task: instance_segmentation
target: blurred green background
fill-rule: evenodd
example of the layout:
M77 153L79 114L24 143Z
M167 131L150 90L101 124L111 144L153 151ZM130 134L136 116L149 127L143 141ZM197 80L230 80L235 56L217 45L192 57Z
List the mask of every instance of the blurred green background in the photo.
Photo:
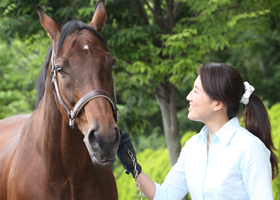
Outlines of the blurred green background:
M130 132L137 152L137 157L145 171L154 180L161 183L169 169L174 164L185 141L200 130L203 124L189 121L187 117L188 103L185 98L192 88L198 66L204 63L213 62L223 62L236 68L241 74L243 78L256 88L255 93L261 97L267 108L271 119L274 144L278 150L280 146L279 125L280 119L280 92L279 88L280 78L280 0L125 0L106 0L107 20L103 33L117 62L113 72L120 114L119 127ZM35 107L36 95L35 83L44 61L49 46L51 42L39 21L36 5L40 5L51 18L61 25L72 19L76 19L89 23L92 18L97 0L65 0L61 1L49 0L36 1L32 0L0 0L0 119L23 113L32 113ZM118 160L112 167L116 178L120 200L137 199L137 189L132 178L126 175ZM274 200L280 200L280 178L273 180ZM178 149L170 148L175 145ZM275 153L280 157L279 152Z

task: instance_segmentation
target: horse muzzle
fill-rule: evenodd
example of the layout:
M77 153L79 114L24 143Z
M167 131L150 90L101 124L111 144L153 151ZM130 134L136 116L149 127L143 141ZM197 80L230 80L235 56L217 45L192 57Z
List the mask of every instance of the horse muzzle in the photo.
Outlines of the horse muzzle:
M112 165L115 161L119 143L120 141L120 135L118 129L115 129L115 133L111 134L109 139L105 140L105 138L101 136L98 136L98 132L92 131L85 135L84 140L83 140L86 146L90 156L94 165L99 166L107 166Z

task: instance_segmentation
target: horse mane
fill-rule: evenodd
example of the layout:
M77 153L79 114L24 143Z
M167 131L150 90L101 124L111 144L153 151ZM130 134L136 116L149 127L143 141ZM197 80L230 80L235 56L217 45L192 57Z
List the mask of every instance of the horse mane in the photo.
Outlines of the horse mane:
M38 108L40 101L43 95L45 90L45 86L47 71L49 63L51 58L53 46L53 44L51 44L49 48L44 62L43 67L40 72L36 82L37 95L36 99L35 110Z
M78 30L87 29L93 32L106 46L108 49L108 45L106 41L102 35L96 30L90 26L83 22L75 20L72 20L68 22L63 26L57 45L57 53L58 55L61 50L64 42L67 36L73 32L74 30ZM40 72L36 82L37 95L36 99L35 110L37 109L44 93L45 89L45 85L47 73L48 66L51 58L53 46L53 44L51 44L48 50L43 66L42 70Z

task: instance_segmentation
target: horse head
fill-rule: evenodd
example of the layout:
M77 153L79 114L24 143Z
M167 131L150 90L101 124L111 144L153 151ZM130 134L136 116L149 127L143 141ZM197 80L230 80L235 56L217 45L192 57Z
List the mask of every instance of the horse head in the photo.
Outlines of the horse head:
M83 134L85 143L93 163L98 166L105 166L110 165L114 162L120 139L119 131L116 124L117 118L117 109L115 104L113 79L112 72L114 66L115 60L109 51L106 42L101 34L107 17L103 0L100 0L97 4L92 20L89 25L75 20L67 22L62 28L45 13L41 7L37 6L42 25L53 42L51 69L48 69L48 73L52 73L53 88L57 106L65 122L68 123L70 117L70 126L76 129Z

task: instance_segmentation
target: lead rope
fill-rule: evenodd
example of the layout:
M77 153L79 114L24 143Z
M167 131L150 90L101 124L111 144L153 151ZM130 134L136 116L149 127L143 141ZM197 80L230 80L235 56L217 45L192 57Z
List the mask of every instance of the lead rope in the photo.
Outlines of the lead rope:
M136 184L138 191L138 200L142 200L142 195L141 193L139 180L138 171L136 167L136 162L132 152L128 149L126 149L126 150L130 157L132 162L133 162L134 172L136 180Z

